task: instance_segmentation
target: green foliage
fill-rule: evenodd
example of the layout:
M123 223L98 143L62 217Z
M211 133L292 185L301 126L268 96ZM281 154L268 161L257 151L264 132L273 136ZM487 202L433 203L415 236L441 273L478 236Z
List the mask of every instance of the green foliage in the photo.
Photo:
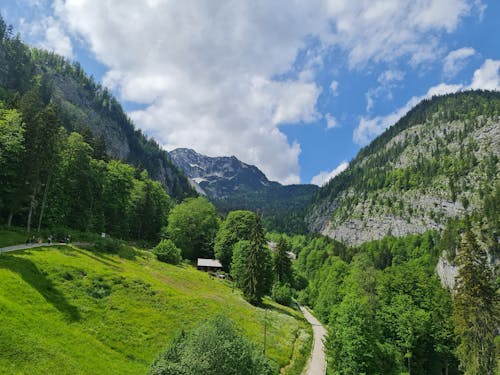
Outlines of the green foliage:
M272 370L266 358L252 346L250 342L240 333L236 330L233 323L227 318L223 316L218 316L187 333L182 332L176 337L166 351L159 356L153 364L150 371L150 375L183 375L212 374L233 375L272 374Z
M497 183L498 157L494 144L487 141L478 134L497 123L500 113L500 93L487 91L468 91L431 98L421 102L396 123L359 152L347 169L320 189L313 198L309 213L311 219L318 215L330 220L332 229L351 219L358 219L367 224L366 216L377 219L385 214L412 222L416 216L423 216L442 226L451 213L437 203L433 208L427 203L416 203L420 197L437 197L455 202L458 207L462 206L470 212L478 207L479 199ZM321 210L328 206L336 208L326 212ZM472 139L476 134L483 139Z
M499 315L500 310L499 306L498 291L495 285L492 271L488 266L486 252L480 248L474 235L470 229L466 231L458 253L457 262L459 267L459 271L456 281L454 304L454 312L455 332L459 339L457 354L460 361L461 367L466 375L493 374L495 367L494 347L495 329L500 322Z
M319 188L314 185L291 185L283 186L271 184L270 186L248 190L242 189L223 199L214 200L214 203L220 212L224 213L236 210L248 210L261 213L263 227L268 231L274 231L291 234L304 234L308 231L304 221L305 213L313 195Z
M0 331L0 367L4 375L25 374L145 374L155 358L177 334L180 328L187 330L220 314L229 315L240 332L261 349L264 314L264 310L255 308L244 301L240 293L232 293L231 286L193 268L174 266L158 261L150 252L137 250L134 260L94 249L87 250L71 245L0 254L0 318L3 322ZM266 354L275 374L290 363L292 353L304 343L301 332L307 328L298 313L285 307L286 315L273 308L267 312L268 325L267 329L268 348ZM16 239L2 230L0 238ZM25 239L24 233L20 232L20 237Z
M181 254L181 250L177 247L175 245L171 240L167 239L168 240L162 240L153 250L153 252L160 261L172 264L179 264L182 259Z
M356 248L348 249L326 239L311 238L300 253L297 261L298 271L308 275L309 281L307 288L300 294L301 301L309 304L322 321L328 323L329 331L327 349L329 368L333 373L344 374L372 373L377 374L399 374L403 372L414 374L441 374L447 367L452 374L457 372L457 363L453 353L456 347L451 318L451 299L449 293L442 288L434 272L440 245L438 233L430 231L421 235L411 235L400 238L389 237L363 244Z
M280 237L276 245L273 256L273 269L276 281L283 284L293 282L293 277L292 264L288 253L291 249L287 241L284 237Z
M167 237L173 241L177 247L181 249L183 258L194 260L199 257L206 258L212 258L214 240L218 230L219 224L219 220L214 206L203 197L196 198L188 198L172 209L168 218L168 224L165 231Z
M238 210L229 212L226 218L222 223L215 239L214 251L215 257L219 260L226 271L229 271L229 267L232 259L234 245L241 240L250 240L251 229L255 221L255 215L253 212L249 211Z
M273 280L272 268L273 266L271 252L265 245L264 235L259 216L256 216L252 228L249 241L244 240L237 243L234 247L233 256L231 266L231 274L237 285L243 292L244 297L251 303L255 305L260 305L265 294L270 292Z
M290 306L292 302L293 293L291 288L289 284L282 284L284 283L275 282L272 288L271 295L272 299L281 305Z

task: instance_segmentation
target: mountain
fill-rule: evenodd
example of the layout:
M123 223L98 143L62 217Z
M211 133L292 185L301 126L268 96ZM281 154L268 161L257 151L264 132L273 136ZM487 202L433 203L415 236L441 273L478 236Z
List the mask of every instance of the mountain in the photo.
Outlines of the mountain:
M289 185L285 186L273 181L269 181L263 172L256 167L242 162L235 157L210 157L202 155L190 149L180 148L170 152L172 159L186 174L195 186L197 190L208 197L222 213L238 209L246 209L261 212L266 229L294 233L302 233L306 231L303 219L305 210L318 187L314 185Z
M65 128L69 131L74 131L84 134L90 132L95 139L104 137L107 153L112 157L133 165L138 168L147 170L150 177L162 183L169 194L179 200L185 197L196 195L185 176L172 162L167 152L161 149L155 141L146 137L141 131L136 129L117 100L108 90L86 74L77 62L72 63L63 57L47 51L31 48L22 43L19 36L14 37L5 25L4 20L0 19L0 45L0 100L15 107L15 102L34 85L40 85L46 104L51 103L55 105Z
M199 190L201 192L213 199L223 199L235 194L240 190L263 190L272 186L276 187L281 185L279 183L269 181L265 175L256 167L242 162L233 156L229 157L210 157L202 155L191 149L183 148L179 148L170 152L171 158L186 174Z
M494 190L499 178L500 136L500 93L484 91L467 91L424 100L369 145L361 150L346 170L316 192L306 217L308 228L351 245L382 238L388 234L399 236L412 233L422 233L429 229L443 229L450 218L460 218L482 208L483 198Z

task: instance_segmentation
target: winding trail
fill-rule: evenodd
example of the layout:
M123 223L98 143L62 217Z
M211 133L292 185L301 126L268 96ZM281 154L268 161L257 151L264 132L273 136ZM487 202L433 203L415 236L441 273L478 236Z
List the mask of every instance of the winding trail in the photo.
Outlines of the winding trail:
M34 243L26 244L14 245L0 248L0 253L7 252L22 250L41 247L68 245L75 245L77 246L88 245L88 243L80 242L65 243L63 242L53 242L51 243L45 243L37 244L39 243L32 244Z
M302 306L300 306L301 311L306 319L311 325L313 329L313 335L314 339L312 352L307 364L302 373L302 375L322 375L326 374L327 363L326 362L326 357L324 349L324 341L327 331L323 325L305 308Z

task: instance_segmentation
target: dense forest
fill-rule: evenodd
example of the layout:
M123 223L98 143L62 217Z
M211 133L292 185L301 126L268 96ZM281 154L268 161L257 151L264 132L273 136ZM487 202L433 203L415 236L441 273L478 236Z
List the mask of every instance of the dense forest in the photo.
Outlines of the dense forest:
M50 53L26 47L18 36L12 36L12 29L0 20L0 126L0 221L8 226L14 225L25 226L29 232L33 228L51 228L57 232L59 227L67 227L83 231L104 232L118 237L157 241L173 201L160 183L152 180L148 173L148 169L159 154L166 163L172 163L154 142L148 140L139 132L135 130L118 103L108 92L85 75L78 64L71 64L60 57ZM94 93L94 105L105 116L111 117L127 127L127 131L135 134L136 148L132 147L128 162L137 162L138 167L133 167L113 158L107 150L107 142L103 133L95 137L90 128L69 119L71 112L65 110L54 86L55 75L70 75L78 78L81 85ZM174 184L173 188L174 196L178 198L193 191ZM140 159L147 155L142 165Z
M30 90L38 87L39 94L44 105L51 105L60 124L68 132L91 133L95 139L104 138L107 145L107 155L132 165L141 170L147 170L150 177L160 182L171 196L177 200L196 195L183 173L174 165L166 152L153 140L146 137L140 130L136 129L115 97L92 77L87 76L77 61L73 63L62 57L51 52L29 47L23 43L19 34L14 35L11 26L7 26L0 16L0 97L4 108L18 109L21 98Z
M304 221L304 216L310 203L312 195L318 189L313 185L293 185L283 186L279 185L260 190L243 190L235 193L228 197L212 200L222 214L226 214L231 211L241 209L259 212L262 216L263 225L266 230L291 234L304 234L308 232L307 226Z
M498 370L498 344L494 344L499 313L498 283L490 260L498 249L498 242L490 239L498 237L500 220L499 200L500 186L496 185L492 192L484 197L482 207L465 218L450 221L442 233L433 230L403 237L390 236L353 247L349 247L340 242L320 236L313 237L297 236L289 238L292 248L298 251L297 270L309 280L308 287L299 293L299 301L311 306L322 321L329 326L329 334L326 346L329 358L329 370L334 374L398 374L402 373L419 374L492 374ZM441 255L457 266L459 271L454 291L443 288L436 272L436 264Z

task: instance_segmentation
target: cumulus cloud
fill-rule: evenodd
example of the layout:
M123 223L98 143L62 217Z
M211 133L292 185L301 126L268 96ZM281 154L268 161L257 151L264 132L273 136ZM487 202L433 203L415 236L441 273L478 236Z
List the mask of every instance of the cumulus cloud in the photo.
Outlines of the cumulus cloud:
M454 31L462 17L470 13L472 0L416 0L356 1L334 0L286 1L232 1L211 2L191 0L178 1L54 0L55 15L73 35L87 44L97 59L109 68L103 83L117 89L123 99L146 104L146 109L129 113L137 125L155 137L168 148L183 146L190 147L208 155L235 155L246 162L258 165L270 178L286 183L299 182L299 163L300 145L289 141L279 128L284 123L308 123L320 119L316 106L321 90L314 80L314 70L322 66L322 54L330 52L332 47L339 47L347 54L351 68L361 67L369 62L390 62L405 56L415 64L438 58L440 34ZM299 54L307 59L296 78L276 79L295 70ZM45 39L57 41L57 31ZM330 87L334 95L338 89L337 83Z
M442 83L441 84L431 87L425 95L412 97L404 106L389 114L384 116L377 116L372 118L366 117L362 117L353 134L353 139L355 143L363 146L367 144L386 129L394 124L410 110L422 100L433 96L456 92L464 88L463 85L449 85Z
M377 79L379 86L371 89L366 92L365 96L367 103L366 107L366 111L369 112L372 110L377 99L384 96L388 99L392 99L392 90L397 87L407 74L400 70L386 70L379 75Z
M475 55L476 51L470 47L465 47L450 52L444 59L443 68L443 72L446 77L453 77L464 68L468 58Z
M318 186L322 186L324 185L333 178L343 172L348 167L349 163L345 161L344 161L336 167L336 168L331 171L322 171L318 174L312 178L310 183Z
M390 126L394 124L412 108L422 100L433 96L442 95L455 92L466 89L500 90L500 60L487 59L480 68L474 72L470 85L466 86L461 84L446 84L442 83L432 87L424 95L412 97L404 106L389 114L384 116L377 116L372 118L366 117L362 117L353 134L353 138L354 142L364 146Z
M339 91L338 86L339 88L339 82L335 80L333 80L330 85L329 87L331 92L332 96L337 96L339 95Z
M325 116L325 118L327 125L327 129L331 129L340 127L340 125L335 117L329 113L328 112Z
M473 77L472 82L470 86L471 89L476 89L495 90L500 91L500 60L487 59L480 68L475 71Z
M47 16L33 22L29 23L24 20L21 20L21 29L36 40L35 43L38 47L49 50L66 57L70 59L73 58L73 47L72 42L62 23L57 19L51 16Z

